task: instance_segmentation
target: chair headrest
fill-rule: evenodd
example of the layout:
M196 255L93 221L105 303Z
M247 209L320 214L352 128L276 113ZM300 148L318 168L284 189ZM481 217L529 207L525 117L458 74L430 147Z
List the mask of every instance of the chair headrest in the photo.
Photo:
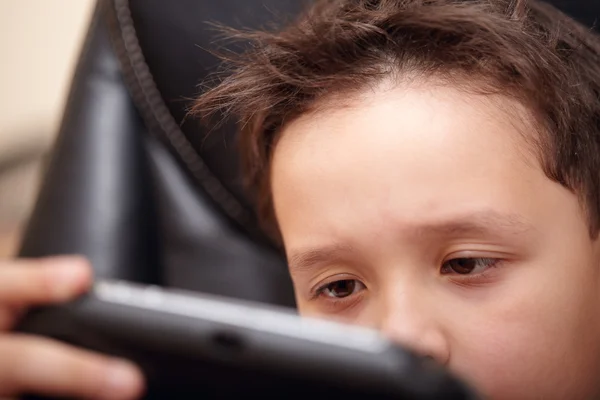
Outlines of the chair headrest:
M209 132L197 122L186 116L193 99L199 92L199 86L220 64L219 60L212 54L216 32L209 22L218 22L230 27L259 28L296 15L303 6L303 0L169 0L110 0L108 12L111 29L111 37L122 66L126 83L148 128L173 150L194 183L229 217L240 225L253 239L266 244L270 243L258 227L252 204L244 193L242 181L238 167L238 156L235 140L236 127L231 123Z

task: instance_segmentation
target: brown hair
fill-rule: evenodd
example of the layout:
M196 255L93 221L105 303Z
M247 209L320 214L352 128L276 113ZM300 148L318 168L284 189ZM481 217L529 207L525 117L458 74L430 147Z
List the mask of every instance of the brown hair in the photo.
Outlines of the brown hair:
M191 111L204 118L223 114L236 116L240 127L240 141L244 171L249 189L258 202L258 213L275 239L279 239L270 195L269 166L276 135L287 122L313 109L317 103L334 94L363 89L366 85L388 77L410 72L443 78L448 83L464 86L482 93L495 93L515 98L531 110L540 132L534 140L546 175L578 194L589 217L590 234L595 237L600 227L600 41L594 33L567 17L551 6L537 1L511 0L317 0L313 6L296 21L283 29L275 31L229 31L232 37L252 41L251 50L234 57L228 56L228 75L215 87L202 94Z

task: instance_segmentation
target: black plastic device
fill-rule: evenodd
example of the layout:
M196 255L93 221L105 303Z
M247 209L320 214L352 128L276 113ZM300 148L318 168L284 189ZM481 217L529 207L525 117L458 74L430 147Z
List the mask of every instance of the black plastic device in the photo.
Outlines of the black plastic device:
M381 337L376 331L328 321L300 317L292 310L197 293L118 281L98 281L88 294L73 303L34 310L25 317L17 330L47 336L78 346L130 359L141 367L147 379L147 399L201 398L239 398L243 397L276 398L410 399L418 400L433 399L463 400L476 398L466 386L432 361L419 357Z

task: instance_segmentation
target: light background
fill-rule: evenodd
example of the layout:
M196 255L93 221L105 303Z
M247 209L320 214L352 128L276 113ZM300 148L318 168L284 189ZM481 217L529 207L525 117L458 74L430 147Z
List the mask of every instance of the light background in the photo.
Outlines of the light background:
M71 78L95 3L95 0L0 0L0 164L26 151L42 156L51 146L59 126ZM19 232L30 211L39 183L41 157L36 157L29 163L0 176L0 257L6 257L13 253L18 242Z

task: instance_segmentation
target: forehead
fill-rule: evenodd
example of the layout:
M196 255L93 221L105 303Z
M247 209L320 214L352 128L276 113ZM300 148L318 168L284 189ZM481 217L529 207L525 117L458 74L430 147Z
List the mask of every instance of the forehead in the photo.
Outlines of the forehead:
M423 150L438 151L440 145L446 149L448 145L459 144L463 139L475 143L510 145L515 150L535 150L526 143L536 143L539 137L532 114L520 103L501 95L479 95L434 81L426 82L414 79L397 84L385 81L362 90L334 93L323 98L307 113L287 124L279 135L277 142L277 153L289 156L287 150L292 147L291 152L303 156L315 156L321 154L310 150L317 145L332 144L341 149L345 146L360 141L376 144L385 141L396 146L388 147L391 151L397 151L412 145L417 145ZM530 164L534 152L530 151L522 160ZM480 140L473 142L476 136Z
M538 184L547 183L527 138L536 136L526 110L517 103L504 98L469 94L449 87L429 85L404 86L370 91L345 102L338 108L332 101L316 112L302 116L288 125L283 131L274 153L271 182L275 208L285 241L289 224L309 229L312 224L323 224L341 218L350 223L350 215L360 213L383 223L398 220L414 224L437 218L448 218L450 214L463 214L470 208L503 207L509 209ZM288 211L293 209L305 216L309 215L316 221L295 220Z

